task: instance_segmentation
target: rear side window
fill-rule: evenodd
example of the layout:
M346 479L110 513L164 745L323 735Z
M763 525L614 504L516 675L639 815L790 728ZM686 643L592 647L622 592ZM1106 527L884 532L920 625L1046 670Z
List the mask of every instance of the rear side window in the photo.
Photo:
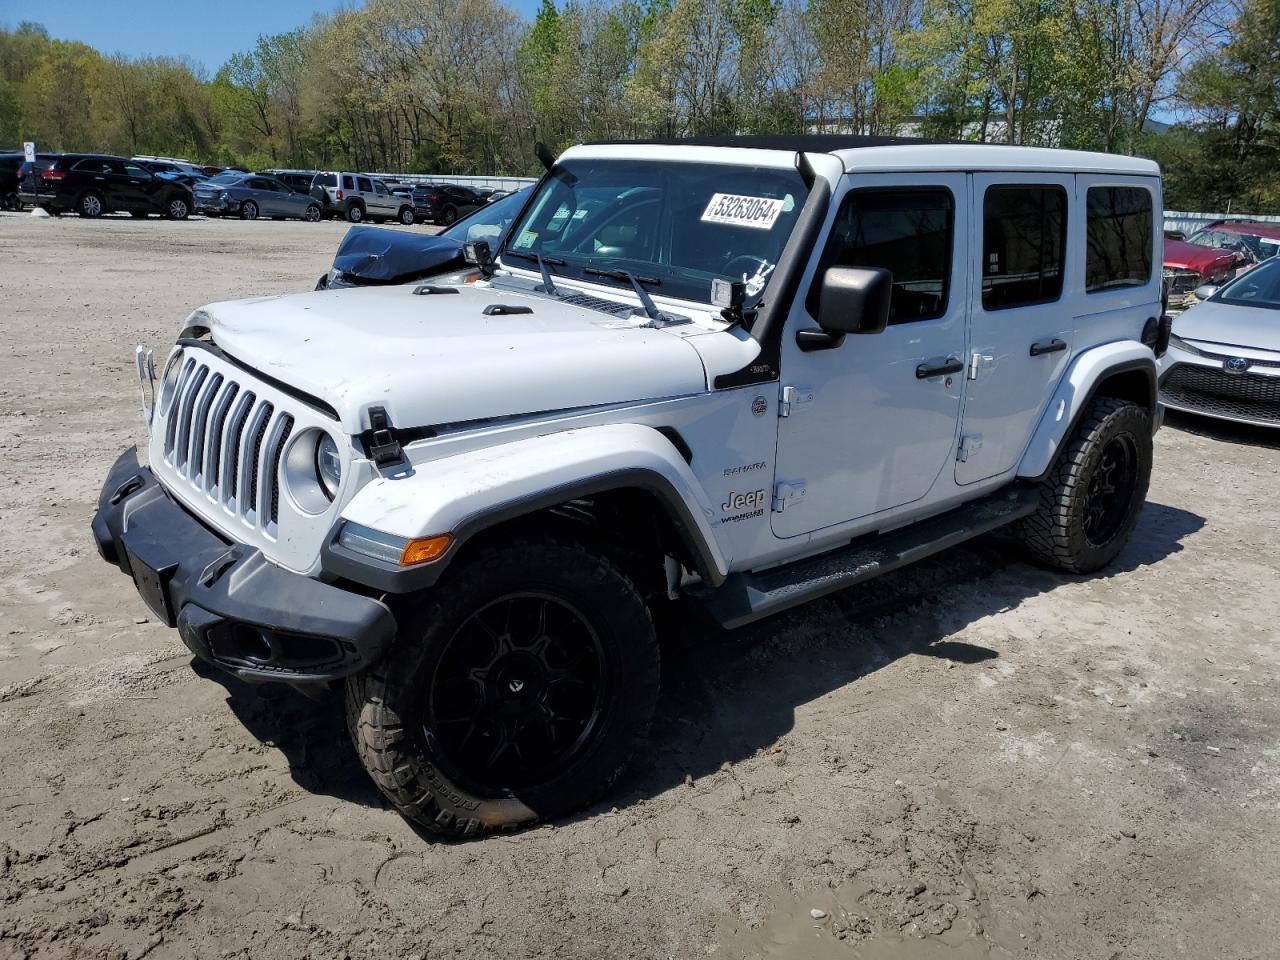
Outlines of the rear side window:
M356 189L355 184L355 179L350 175L343 175L342 182L343 189L349 191L353 191Z
M1086 290L1090 293L1125 287L1142 286L1148 283L1152 274L1153 224L1152 197L1149 190L1135 187L1089 187L1087 194Z
M987 311L1051 302L1060 298L1063 287L1067 199L1066 190L1058 186L1001 185L988 188L984 198L982 305Z
M940 187L903 190L859 190L850 192L842 202L806 303L811 314L816 315L822 274L830 266L882 267L894 274L889 323L901 323L938 318L947 311L954 226L954 202L951 192Z

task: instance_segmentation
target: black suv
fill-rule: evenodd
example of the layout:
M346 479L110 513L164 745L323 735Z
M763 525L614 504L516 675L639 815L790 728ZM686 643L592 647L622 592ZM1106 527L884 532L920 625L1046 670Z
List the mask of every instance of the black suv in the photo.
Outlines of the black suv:
M459 218L485 205L488 195L470 187L456 184L432 184L414 187L413 196L416 217L420 220L431 221L446 225L452 224Z
M94 218L113 211L125 211L138 218L154 213L176 220L185 220L194 208L192 192L188 187L176 181L157 177L136 162L106 155L65 153L40 155L35 165L25 164L20 196L24 203L39 206L54 214L74 211L85 217Z
M19 179L18 171L24 160L23 154L6 152L0 154L0 210L20 210L22 206L18 194Z
M260 172L276 179L290 187L293 192L303 194L309 194L317 171L265 170Z

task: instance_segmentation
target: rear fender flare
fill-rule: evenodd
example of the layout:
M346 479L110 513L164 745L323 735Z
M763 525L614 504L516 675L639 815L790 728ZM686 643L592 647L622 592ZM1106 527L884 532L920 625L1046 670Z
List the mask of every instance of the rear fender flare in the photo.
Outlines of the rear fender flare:
M713 533L711 505L695 476L672 442L655 428L632 424L616 424L563 431L540 436L391 470L362 488L342 510L341 519L325 545L322 563L327 571L388 592L405 593L431 586L470 538L494 525L580 498L613 490L639 489L656 497L694 560L703 579L713 586L724 582L729 563ZM450 533L455 540L439 560L416 567L400 568L354 555L335 541L344 520L401 537L412 539Z
M1146 376L1149 386L1142 399L1142 404L1154 417L1157 413L1157 372L1155 358L1151 348L1138 341L1125 340L1106 344L1087 350L1076 357L1070 369L1060 382L1037 427L1020 462L1017 475L1026 478L1040 478L1050 469L1059 451L1105 380L1117 374L1138 372Z

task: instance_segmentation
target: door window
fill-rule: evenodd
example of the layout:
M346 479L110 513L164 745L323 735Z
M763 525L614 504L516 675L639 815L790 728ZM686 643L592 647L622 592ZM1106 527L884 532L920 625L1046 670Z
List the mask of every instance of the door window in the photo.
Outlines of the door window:
M124 169L126 174L131 177L141 179L150 179L151 175L149 171L137 165L130 163L124 163Z
M261 178L251 178L245 183L249 189L256 190L270 191L274 189L270 182Z
M390 196L390 190L380 181L374 181L375 192L380 196Z
M1062 292L1065 254L1067 196L1064 188L1054 186L997 185L987 189L984 199L982 278L982 306L987 311L1051 302L1060 298Z
M371 181L365 177L357 177L358 191L367 193L369 192L373 192L373 187Z
M888 270L894 275L889 323L904 323L941 317L947 310L954 226L954 203L951 191L941 188L896 190L871 189L850 191L841 203L807 300L808 311L816 317L822 274L830 266L874 267Z
M1147 285L1152 274L1153 229L1152 196L1148 189L1137 187L1090 187L1087 192L1086 290L1090 293L1125 287Z
M90 158L79 161L73 168L75 171L95 174L112 172L109 163L101 159L93 158Z

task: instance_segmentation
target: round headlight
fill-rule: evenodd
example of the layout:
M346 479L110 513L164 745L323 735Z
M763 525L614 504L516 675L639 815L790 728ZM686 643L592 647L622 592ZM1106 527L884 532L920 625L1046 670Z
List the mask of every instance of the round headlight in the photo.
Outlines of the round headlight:
M342 468L341 458L337 444L328 434L322 432L316 446L315 455L316 474L325 493L331 501L335 498L340 485Z
M174 352L168 360L162 375L159 403L160 413L167 413L176 393L184 358L184 351L180 349Z

